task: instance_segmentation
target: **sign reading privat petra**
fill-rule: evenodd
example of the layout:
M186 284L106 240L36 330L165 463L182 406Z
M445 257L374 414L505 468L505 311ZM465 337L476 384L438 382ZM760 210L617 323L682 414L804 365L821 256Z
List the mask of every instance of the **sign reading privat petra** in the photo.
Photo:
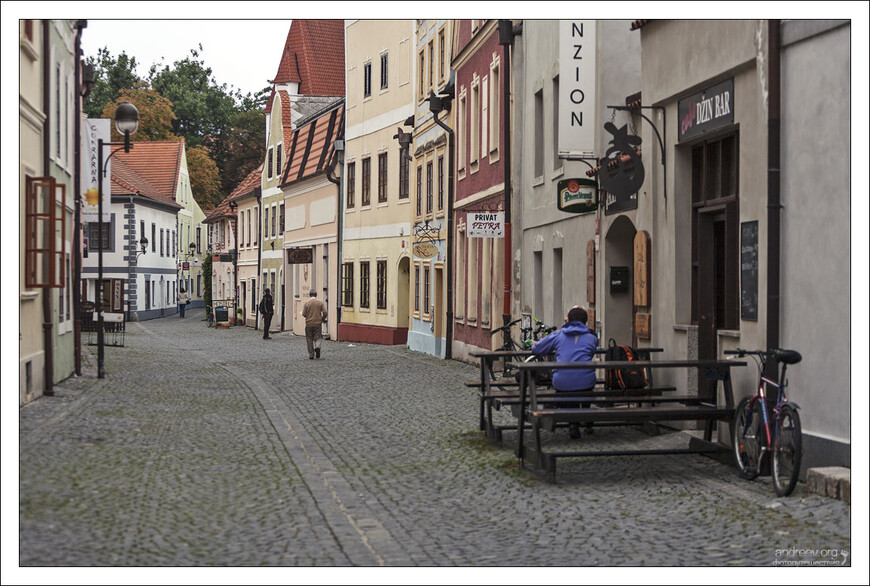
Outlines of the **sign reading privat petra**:
M504 212L469 212L467 220L467 236L470 238L498 238L504 236Z

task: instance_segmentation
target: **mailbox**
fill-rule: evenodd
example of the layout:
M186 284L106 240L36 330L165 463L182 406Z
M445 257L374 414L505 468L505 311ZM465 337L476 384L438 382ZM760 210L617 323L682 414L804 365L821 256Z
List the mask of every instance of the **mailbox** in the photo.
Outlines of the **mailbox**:
M621 266L610 266L610 293L627 293L629 290L629 277L630 279L629 267Z

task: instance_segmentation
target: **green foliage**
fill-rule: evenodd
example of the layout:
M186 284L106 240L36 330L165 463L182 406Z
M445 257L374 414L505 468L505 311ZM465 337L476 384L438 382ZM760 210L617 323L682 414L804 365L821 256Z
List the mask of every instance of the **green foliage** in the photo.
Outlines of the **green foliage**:
M212 267L213 263L211 254L207 254L202 264L203 292L204 305L208 307L212 307Z
M137 82L143 81L135 72L137 62L135 57L129 57L122 51L116 59L111 55L106 47L99 49L96 57L90 56L85 59L85 63L94 68L94 79L95 83L84 105L84 111L87 117L94 118L100 117L106 105L119 97L121 90L133 88Z
M233 118L233 122L224 140L218 145L222 150L216 154L216 158L221 158L223 162L221 177L221 187L224 193L230 193L255 168L265 159L265 143L264 138L265 114L263 109L257 110L251 110L237 113Z

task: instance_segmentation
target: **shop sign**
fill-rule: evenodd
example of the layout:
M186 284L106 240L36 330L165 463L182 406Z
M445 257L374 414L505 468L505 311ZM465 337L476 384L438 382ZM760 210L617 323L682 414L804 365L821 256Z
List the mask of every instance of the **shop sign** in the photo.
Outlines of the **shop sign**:
M433 244L426 242L422 242L424 243L419 243L414 246L413 249L414 256L418 258L422 258L426 259L435 257L439 253L438 247Z
M582 178L575 178L562 180L558 182L558 193L557 206L559 210L572 213L586 213L596 211L598 204L597 183L593 180Z
M308 247L303 248L292 248L288 250L288 264L309 264L313 262L313 249Z
M560 125L558 136L558 155L563 158L576 157L593 157L595 148L596 88L596 20L559 20L559 55L560 79L558 100L559 104L558 118Z
M734 82L732 78L710 87L678 102L678 137L680 141L703 134L712 130L733 124L734 118Z
M472 212L468 214L467 227L468 225L467 234L469 238L487 238L492 237L496 238L504 236L504 212Z

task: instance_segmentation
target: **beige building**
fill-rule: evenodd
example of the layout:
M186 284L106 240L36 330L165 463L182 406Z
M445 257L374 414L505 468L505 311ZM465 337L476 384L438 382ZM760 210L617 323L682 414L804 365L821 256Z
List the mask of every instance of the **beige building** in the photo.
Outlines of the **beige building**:
M415 113L413 92L414 20L360 20L346 22L346 148L345 152L342 260L342 313L338 333L339 340L394 344L406 343L410 319L411 223L412 210L408 182L402 180L399 146L394 136L407 119Z

